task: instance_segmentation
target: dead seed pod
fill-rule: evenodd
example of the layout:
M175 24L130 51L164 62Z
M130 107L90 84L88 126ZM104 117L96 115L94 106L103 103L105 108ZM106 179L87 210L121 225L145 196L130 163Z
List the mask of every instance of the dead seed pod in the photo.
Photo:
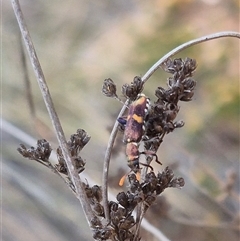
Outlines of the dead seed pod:
M128 98L133 101L136 100L137 96L143 91L143 86L144 84L142 80L141 81L141 77L138 76L134 77L134 78L130 85L128 84L124 84L122 87L122 94L127 98Z
M102 89L102 93L106 96L109 97L118 98L118 97L116 93L116 86L112 79L110 78L106 79L105 79L103 83Z
M45 162L49 162L49 159L52 149L49 143L45 139L41 139L37 141L37 145L35 149L35 147L30 147L28 150L25 145L21 144L20 143L20 148L17 149L18 151L22 156L32 160L35 160Z

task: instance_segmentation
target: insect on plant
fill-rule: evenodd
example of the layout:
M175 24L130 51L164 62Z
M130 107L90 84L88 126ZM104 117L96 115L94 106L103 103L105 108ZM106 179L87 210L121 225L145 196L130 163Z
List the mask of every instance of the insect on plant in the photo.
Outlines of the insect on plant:
M139 94L136 100L130 105L127 118L124 122L124 118L120 118L117 120L121 123L119 124L124 124L125 126L123 141L126 145L126 153L128 165L133 172L137 173L141 170L139 164L141 164L150 168L152 171L153 169L150 165L143 163L139 163L139 158L141 154L147 154L156 156L156 161L160 164L161 164L158 160L156 154L152 152L145 152L147 151L140 152L139 149L139 145L145 132L145 122L150 106L150 99L148 98L143 94Z
M176 48L157 62L142 78L136 76L130 84L122 85L122 93L126 97L126 101L113 128L104 160L104 169L102 186L96 185L91 186L81 180L80 174L84 171L86 162L82 157L81 151L91 138L84 129L78 129L67 142L53 104L45 79L26 25L18 1L12 1L13 8L28 52L41 90L59 142L59 146L56 151L58 164L53 165L49 159L52 149L50 144L46 139L38 140L36 147L27 148L22 143L17 150L23 157L41 164L50 169L66 183L79 200L82 206L94 240L126 240L133 241L140 240L140 229L144 214L166 188L182 188L185 182L182 177L175 178L172 170L168 166L162 172L154 173L150 164L154 156L157 162L161 164L157 157L156 153L166 135L178 128L183 127L184 121L174 121L179 111L178 101L191 101L196 83L192 76L197 66L196 61L190 58L182 59L169 59L177 53L187 47L204 41L227 36L240 38L239 33L229 32L206 36L184 44ZM118 193L115 201L108 201L108 173L111 154L119 123L124 127L124 135L123 140L126 145L126 153L128 164L132 172L128 177L129 184L128 191ZM167 88L157 87L154 94L157 98L150 106L150 100L142 93L144 84L160 66L172 76L167 79ZM102 91L105 96L112 97L121 101L116 94L116 86L111 79L104 79ZM147 167L142 170L143 179L139 182L135 174L140 173L140 164L148 167L152 170L147 174ZM130 102L127 119L120 117ZM140 154L146 154L146 163L139 163ZM141 143L144 147L144 152L138 151Z

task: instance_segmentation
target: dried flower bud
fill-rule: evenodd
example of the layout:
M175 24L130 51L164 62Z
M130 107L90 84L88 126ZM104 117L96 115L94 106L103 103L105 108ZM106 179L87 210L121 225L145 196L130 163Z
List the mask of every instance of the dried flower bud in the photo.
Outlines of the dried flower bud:
M168 60L164 62L162 66L163 66L164 70L169 73L173 74L182 70L183 66L182 59L177 59L171 60L173 59L168 59Z
M129 216L125 218L123 222L119 225L119 228L127 230L131 228L135 225L135 221L133 216Z
M101 228L102 226L102 224L98 217L95 216L90 222L91 222L91 227L96 228Z
M85 168L84 167L86 163L81 157L77 157L73 159L73 164L79 174L80 173L83 171L84 171Z
M73 156L78 156L80 151L81 151L83 147L87 144L91 137L88 135L86 131L82 129L78 129L77 132L77 133L71 135L69 142L68 140L68 145L70 149L72 157Z
M179 100L187 102L187 101L191 101L194 94L194 92L190 92L186 93L185 91L184 96L182 96Z
M93 238L96 240L108 240L112 235L112 230L110 228L106 227L102 228L98 228L94 230Z
M161 87L160 88L159 86L155 92L156 97L160 99L158 100L163 100L165 95L165 89Z
M191 91L194 90L195 86L196 88L196 82L193 78L189 77L189 78L184 79L182 82L183 85L185 90Z
M86 194L89 199L92 199L93 198L93 194L92 190L89 185L90 184L87 184L83 182L84 183L82 183L85 190Z
M109 203L109 207L110 213L111 211L116 212L118 208L118 204L116 202L110 201Z
M119 226L120 222L120 221L124 219L126 215L127 214L126 209L119 207L116 211L112 211L110 214L112 224L117 227Z
M126 192L121 192L119 193L118 193L116 198L120 205L121 205L126 208L128 207L128 198L126 194L124 193Z
M127 216L127 212L125 208L119 207L116 213L119 217L123 219L124 218Z
M37 148L36 150L41 160L47 162L49 159L52 149L49 143L50 142L48 142L44 139L40 140L38 140L37 143Z
M67 143L70 151L73 162L73 164L76 169L78 173L80 173L85 169L84 167L86 163L81 157L80 154L81 149L87 144L90 139L90 135L89 137L86 132L82 129L78 129L76 134L71 135L70 139ZM57 149L57 155L58 161L59 163L55 165L56 169L61 173L68 175L67 166L64 159L61 148L59 146Z
M151 137L151 139L144 142L144 148L147 150L149 150L153 152L154 153L156 153L159 147L162 142L162 139L158 137L155 137L154 139L154 135L152 139ZM157 134L156 135L159 133L155 132L153 132Z
M22 156L32 160L42 161L43 162L49 162L49 158L52 150L50 144L44 139L42 139L37 141L37 146L36 148L32 147L31 146L28 150L23 144L20 144L20 148L17 149L18 151Z
M175 128L180 128L184 126L185 122L181 120L177 121L174 123Z
M146 197L144 201L147 207L147 208L151 206L155 201L156 200L156 196L152 195L150 195Z
M137 179L136 174L132 173L128 175L128 179L130 186L130 190L133 194L134 193L139 190L140 186L140 184L138 180Z
M66 164L63 156L62 151L60 147L58 147L56 152L58 161L59 163L55 165L55 167L57 170L59 172L63 174L68 175L67 165Z
M63 174L68 175L68 172L66 166L62 164L56 164L55 167L57 171Z
M134 240L134 234L132 233L128 230L124 229L120 229L119 231L119 235L117 236L119 236L119 240L127 240L131 241Z
M118 98L116 92L116 86L112 79L108 78L109 79L105 79L103 83L102 89L102 93L106 96L109 97Z
M97 202L101 202L102 200L102 190L100 186L96 185L95 184L92 188L92 193L94 197L97 201Z
M141 77L136 76L129 86L129 84L124 84L122 87L122 91L123 95L133 101L137 99L138 94L142 92L144 83L143 82L141 79Z
M20 148L17 148L17 150L23 157L30 158L31 156L29 152L27 150L26 146L22 144L20 144Z
M93 206L93 210L97 216L105 217L104 216L104 210L103 206L99 203L94 203Z
M171 181L169 185L169 187L175 187L179 188L184 186L185 184L185 182L183 178L181 177L177 178L176 178Z
M191 76L192 74L196 69L197 68L197 64L195 59L187 58L185 60L185 75L187 75Z
M137 194L130 193L128 190L127 194L128 198L128 204L129 202L128 206L128 210L134 210L134 209L137 205L138 203L142 201L142 198Z

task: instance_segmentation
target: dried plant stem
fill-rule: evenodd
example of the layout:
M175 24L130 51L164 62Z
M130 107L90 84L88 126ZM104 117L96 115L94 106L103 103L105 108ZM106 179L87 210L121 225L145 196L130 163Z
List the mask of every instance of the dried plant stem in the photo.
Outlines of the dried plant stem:
M172 57L183 50L194 45L212 40L219 38L226 37L231 37L240 38L240 33L236 32L228 31L224 32L220 32L212 34L202 37L189 41L177 47L165 55L154 64L146 73L142 78L142 81L145 83L160 66L168 59Z
M136 224L135 235L133 241L137 241L139 238L140 229L141 225L141 222L145 213L146 212L137 212L140 213L140 217L138 219ZM143 203L138 205L140 205L141 206L137 208L141 210L144 204Z
M58 117L53 104L46 81L37 56L29 33L26 25L24 19L20 6L19 1L17 0L12 0L12 5L16 18L18 22L23 39L28 53L40 88L42 93L43 98L53 125L58 141L63 153L69 172L71 179L76 189L76 195L80 202L83 208L86 217L90 227L91 227L91 220L95 217L89 203L83 186L80 178L77 172L72 163L71 157L68 148L66 140Z
M103 187L102 186L103 196L103 200L104 212L107 224L110 220L109 214L108 197L108 172L109 168L110 160L111 155L114 142L117 134L118 128L119 123L116 121L113 128L111 133L106 151L104 160L103 175L102 183ZM117 119L123 115L127 107L128 107L129 101L127 100L123 106L119 114Z

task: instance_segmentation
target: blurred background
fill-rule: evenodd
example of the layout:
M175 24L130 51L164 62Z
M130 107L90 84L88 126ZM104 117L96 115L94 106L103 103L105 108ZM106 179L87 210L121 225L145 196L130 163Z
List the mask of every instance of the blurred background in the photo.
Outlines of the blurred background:
M87 161L85 173L90 177L89 181L101 186L101 179L104 155L111 129L122 106L121 102L102 96L101 91L103 80L111 77L117 85L119 98L123 98L121 94L121 86L125 83L130 83L136 75L143 76L150 67L165 54L184 42L209 34L222 31L239 31L239 2L234 0L193 0L113 1L109 0L101 1L63 0L42 1L21 0L21 6L57 111L67 139L79 128L85 129L92 138L82 152L82 157ZM239 239L240 201L239 178L239 40L235 38L222 38L191 47L174 57L183 58L189 57L197 60L198 66L194 77L198 82L192 102L181 104L180 112L177 118L185 121L185 126L166 136L157 154L163 166L153 163L155 171L161 171L168 165L174 170L175 175L184 177L186 183L183 189L167 189L145 217L170 240L182 241L199 240L234 241ZM16 150L21 143L35 147L35 139L46 138L55 149L57 142L29 60L25 53L30 86L26 82L26 70L23 59L20 34L10 1L2 1L2 97L2 130L1 134L2 178L2 240L9 241L35 241L92 240L88 226L78 201L65 184L49 170L37 163L23 158ZM119 178L128 170L121 133L119 133L111 160L110 175L112 195L123 190L118 185ZM155 89L159 86L166 87L167 74L160 68L146 83L144 92L152 101L156 100ZM141 232L144 240L163 240L154 236L143 228ZM33 97L33 106L29 102L29 90Z

